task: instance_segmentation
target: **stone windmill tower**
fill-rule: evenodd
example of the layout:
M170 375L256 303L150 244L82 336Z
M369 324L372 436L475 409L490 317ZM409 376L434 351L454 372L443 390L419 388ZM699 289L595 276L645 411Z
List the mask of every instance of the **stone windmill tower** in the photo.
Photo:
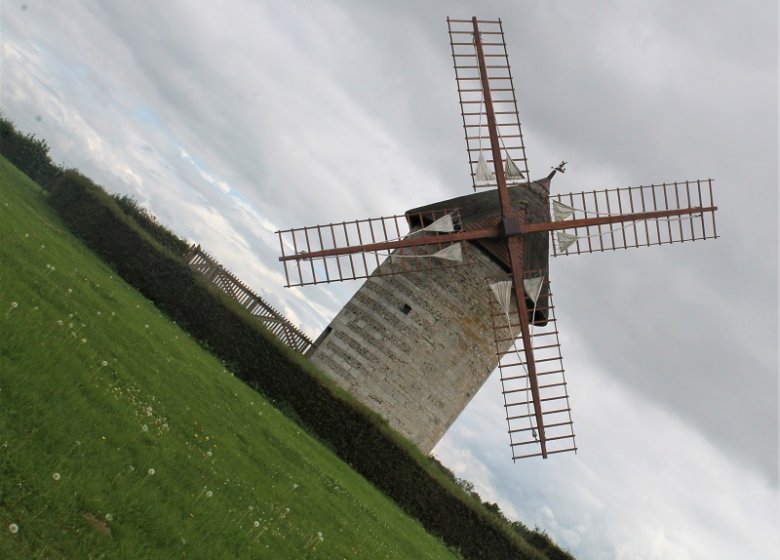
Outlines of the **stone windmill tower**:
M575 254L716 237L711 179L559 195L549 194L553 177L564 170L564 162L543 179L530 181L501 21L447 19L473 185L476 193L410 210L402 215L278 231L288 287L364 278L367 280L321 335L307 356L326 374L381 416L425 453L431 450L493 371L499 368L513 459L576 450L548 271L548 255Z

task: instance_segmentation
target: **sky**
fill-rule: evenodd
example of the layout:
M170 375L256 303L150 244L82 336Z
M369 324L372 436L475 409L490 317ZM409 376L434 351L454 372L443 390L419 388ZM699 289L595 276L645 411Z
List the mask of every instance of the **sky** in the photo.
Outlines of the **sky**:
M3 0L0 6L0 108L22 130L48 140L54 162L79 169L112 192L132 195L174 231L201 246L313 337L319 334L360 283L285 289L276 229L392 214L471 192L445 17L503 19L531 175L540 178L562 159L569 162L566 174L554 177L554 194L712 177L720 239L552 259L550 271L579 452L541 460L511 461L497 377L495 373L433 451L441 461L511 517L541 529L579 558L616 559L778 558L778 5L767 0L741 4L723 1L615 0L369 2L353 0L165 1Z

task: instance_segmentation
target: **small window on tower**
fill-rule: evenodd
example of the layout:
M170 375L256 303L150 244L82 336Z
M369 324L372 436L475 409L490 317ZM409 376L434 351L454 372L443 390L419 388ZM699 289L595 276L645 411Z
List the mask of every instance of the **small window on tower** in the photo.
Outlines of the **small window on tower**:
M401 310L404 315L408 315L410 312L412 308L408 304L404 304L401 309Z

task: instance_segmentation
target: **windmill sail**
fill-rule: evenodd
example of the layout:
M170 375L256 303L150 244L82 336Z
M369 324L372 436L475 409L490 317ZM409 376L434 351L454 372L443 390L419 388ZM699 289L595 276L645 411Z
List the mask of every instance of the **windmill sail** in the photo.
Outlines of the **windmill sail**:
M278 231L287 287L366 278L374 273L383 275L426 270L460 265L468 262L468 253L463 250L462 243L443 242L439 240L440 236L460 230L460 215L457 210L439 209L432 211L336 223ZM409 238L423 238L424 244L400 249L370 247ZM415 224L415 231L410 231L410 223Z
M529 176L526 155L518 113L515 93L501 21L479 20L479 26L482 46L485 57L489 62L486 67L487 77L496 119L498 146L494 147L503 154L504 162L494 161L488 125L484 95L478 63L478 56L474 41L473 20L448 19L449 33L468 156L474 188L495 187L496 181L493 169L503 164L507 181L512 182L522 181Z
M507 181L510 182L516 182L524 179L525 175L521 172L516 163L508 156L505 161L504 173Z
M553 256L577 254L716 238L715 214L716 208L713 202L712 179L705 179L594 191L551 196L552 213L554 220L562 225L571 222L573 227L552 232L557 243L552 243ZM649 212L666 213L671 214L645 219L629 219L607 223L597 223Z
M548 321L544 326L533 326L531 333L531 347L527 350L518 334L520 324L516 306L512 300L511 279L507 277L489 280L489 296L492 310L491 315L495 338L506 418L513 459L542 456L543 452L539 438L539 428L529 376L528 355L533 357L539 389L539 402L547 454L577 451L566 381L562 360L552 297L548 287L543 300ZM526 294L536 289L537 298L543 286L544 271L526 272L523 282Z
M476 165L476 169L474 173L474 179L475 183L479 183L480 185L495 184L495 174L489 170L484 154L481 150Z

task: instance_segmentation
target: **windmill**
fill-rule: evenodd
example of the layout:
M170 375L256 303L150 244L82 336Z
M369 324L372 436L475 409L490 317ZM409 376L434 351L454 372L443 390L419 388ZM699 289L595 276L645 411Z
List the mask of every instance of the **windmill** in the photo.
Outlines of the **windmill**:
M711 179L668 183L567 194L550 195L552 177L565 171L565 161L540 180L531 181L501 20L447 19L474 194L410 210L406 214L278 231L288 287L364 278L364 285L315 343L311 359L364 403L381 414L425 452L430 450L492 371L499 366L512 459L577 451L548 273L548 257L716 238ZM485 334L489 330L493 351L486 350ZM445 312L455 301L464 309ZM480 297L473 286L480 282ZM384 280L401 277L414 280Z

